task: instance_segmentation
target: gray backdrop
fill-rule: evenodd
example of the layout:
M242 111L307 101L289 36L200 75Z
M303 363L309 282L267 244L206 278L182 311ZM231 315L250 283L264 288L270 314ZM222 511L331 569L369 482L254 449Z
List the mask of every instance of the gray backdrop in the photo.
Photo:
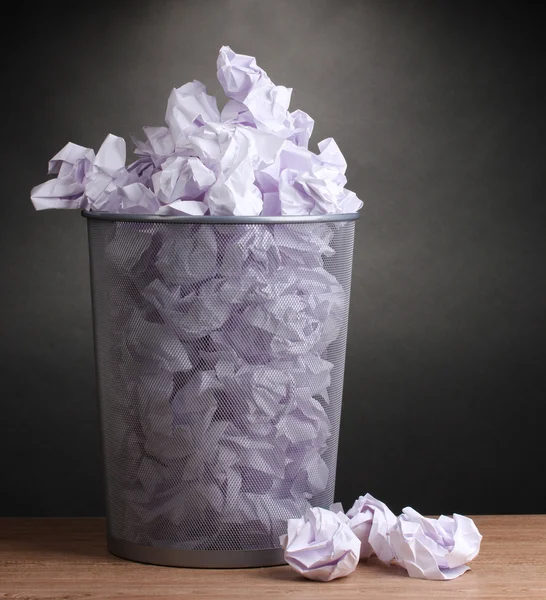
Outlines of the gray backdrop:
M38 13L23 5L4 21L2 152L1 317L0 515L98 515L103 511L99 432L95 396L86 227L78 212L33 212L28 189L45 179L46 161L69 140L96 149L109 131L126 137L144 125L161 125L169 89L197 77L218 94L214 63L219 46L229 44L238 52L255 55L274 81L294 88L292 108L302 108L317 120L312 142L334 135L349 162L349 186L366 202L357 231L345 394L338 472L338 498L346 504L368 490L397 509L408 503L424 513L545 512L542 404L545 399L545 133L544 45L534 4L477 3L397 0L173 0L169 1L51 4Z

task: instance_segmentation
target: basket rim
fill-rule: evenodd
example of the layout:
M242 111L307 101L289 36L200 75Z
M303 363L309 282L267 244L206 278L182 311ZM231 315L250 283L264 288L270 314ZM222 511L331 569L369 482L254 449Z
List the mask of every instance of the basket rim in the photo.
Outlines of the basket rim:
M360 218L360 213L342 213L319 215L289 216L178 216L167 216L144 214L112 213L82 210L81 215L90 220L118 222L179 223L192 224L196 223L223 224L255 224L262 223L266 224L283 223L308 223L327 222L354 221Z

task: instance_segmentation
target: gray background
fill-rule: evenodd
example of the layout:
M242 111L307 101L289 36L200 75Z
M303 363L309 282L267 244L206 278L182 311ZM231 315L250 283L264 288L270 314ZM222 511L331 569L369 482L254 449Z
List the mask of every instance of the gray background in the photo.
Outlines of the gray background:
M96 149L109 131L126 137L144 125L161 125L169 89L197 77L218 94L214 61L222 43L256 57L275 82L294 87L292 108L302 108L317 120L312 142L334 135L349 162L349 186L366 202L357 231L345 395L338 472L338 498L346 504L367 490L399 510L406 503L425 513L489 513L546 512L542 407L546 398L545 359L545 127L544 45L537 11L529 4L424 1L276 0L173 0L168 2L52 3L38 13L22 4L4 24L2 227L1 239L0 506L1 515L98 515L103 511L99 432L95 396L85 221L75 212L34 212L29 199L30 187L44 180L47 160L69 140Z

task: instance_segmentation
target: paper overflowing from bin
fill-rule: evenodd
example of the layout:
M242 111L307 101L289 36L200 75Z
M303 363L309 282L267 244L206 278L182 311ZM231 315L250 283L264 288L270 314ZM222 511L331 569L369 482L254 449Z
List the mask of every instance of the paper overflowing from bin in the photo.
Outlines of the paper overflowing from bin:
M330 137L318 143L318 154L308 148L314 120L302 110L289 111L291 89L273 83L252 57L237 54L226 46L221 48L217 63L217 77L229 101L220 113L215 98L209 95L201 82L193 81L172 90L168 100L165 118L166 126L144 127L144 140L135 140L137 160L126 166L126 144L122 138L109 134L95 155L93 150L70 142L50 160L49 171L55 178L33 188L31 197L36 209L61 208L132 214L239 216L319 215L334 213L355 213L363 205L353 192L345 189L347 164L336 142Z
M289 111L291 89L274 84L253 58L222 48L217 61L217 77L229 101L221 111L202 83L193 81L173 90L168 100L164 126L143 128L143 140L135 140L137 160L126 166L126 144L122 138L109 134L97 152L69 142L50 162L49 173L57 176L31 190L35 209L66 208L119 214L204 217L199 223L105 222L98 252L102 264L94 276L108 281L109 289L95 289L95 298L106 293L95 323L100 339L112 339L108 347L99 347L99 386L108 397L108 406L103 407L109 496L112 534L131 542L190 549L254 549L279 547L279 536L286 531L286 520L300 515L317 502L329 503L332 498L343 371L342 362L348 314L349 287L347 278L338 282L335 272L350 272L351 255L336 254L343 236L344 222L285 223L281 217L354 213L363 203L345 187L346 162L333 138L321 141L315 153L308 146L315 121L302 110ZM279 216L277 223L207 223L205 218L222 216L249 217ZM358 542L343 518L338 537L351 540L353 554L358 558ZM338 566L320 571L343 572L349 559L341 557ZM332 353L328 351L339 338L342 345ZM336 403L330 402L333 381Z

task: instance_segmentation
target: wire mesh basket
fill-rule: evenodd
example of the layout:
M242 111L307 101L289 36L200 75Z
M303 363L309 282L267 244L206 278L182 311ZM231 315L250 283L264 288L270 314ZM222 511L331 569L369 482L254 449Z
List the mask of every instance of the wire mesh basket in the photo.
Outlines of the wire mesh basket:
M109 550L118 556L154 564L200 567L248 567L284 563L278 537L285 532L287 519L301 516L310 505L328 507L333 500L344 368L355 221L358 215L329 215L322 217L147 217L84 212L88 220L96 363L105 466Z

